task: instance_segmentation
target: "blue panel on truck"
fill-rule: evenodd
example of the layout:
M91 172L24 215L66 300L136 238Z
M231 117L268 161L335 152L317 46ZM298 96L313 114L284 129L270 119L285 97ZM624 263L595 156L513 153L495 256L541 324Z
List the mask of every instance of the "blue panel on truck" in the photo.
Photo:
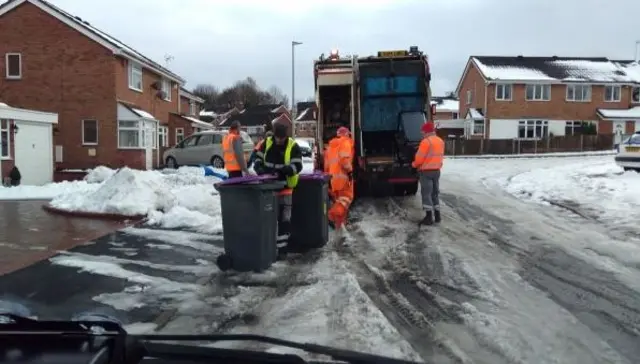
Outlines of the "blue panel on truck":
M378 96L399 94L416 93L420 92L419 89L419 77L415 76L398 76L394 77L369 77L364 79L364 85L363 96Z
M394 131L398 129L398 116L401 111L409 111L424 110L424 96L400 97L389 96L391 97L385 97L364 99L362 103L361 128L363 132L386 131Z

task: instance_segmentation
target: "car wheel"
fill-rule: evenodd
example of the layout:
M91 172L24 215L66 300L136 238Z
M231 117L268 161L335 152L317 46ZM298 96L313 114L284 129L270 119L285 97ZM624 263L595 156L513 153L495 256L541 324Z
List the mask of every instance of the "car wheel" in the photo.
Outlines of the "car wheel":
M224 168L224 161L221 157L217 156L215 156L211 158L211 165L215 168L221 169Z
M171 157L168 157L165 162L165 165L167 168L176 169L178 166L176 161L175 158Z

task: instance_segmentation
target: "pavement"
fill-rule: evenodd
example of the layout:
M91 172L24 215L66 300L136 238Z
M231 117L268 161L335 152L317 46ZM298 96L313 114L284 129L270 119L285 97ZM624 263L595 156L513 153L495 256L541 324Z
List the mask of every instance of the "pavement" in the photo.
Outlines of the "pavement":
M105 235L13 272L0 276L0 299L20 302L30 308L36 316L51 318L70 318L73 314L85 311L97 311L115 316L125 324L144 323L153 323L157 326L163 326L158 320L169 320L172 310L196 293L200 285L204 283L217 268L213 264L218 251L222 251L222 237L184 232L128 227Z

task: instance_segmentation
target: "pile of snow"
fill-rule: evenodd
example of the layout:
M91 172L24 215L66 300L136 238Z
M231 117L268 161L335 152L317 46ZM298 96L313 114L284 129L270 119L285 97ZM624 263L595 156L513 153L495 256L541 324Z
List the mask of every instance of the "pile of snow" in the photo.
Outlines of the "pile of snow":
M558 203L578 210L599 220L622 224L637 225L637 217L635 213L640 207L640 174L633 172L624 172L610 157L608 160L592 159L545 168L537 168L511 177L503 181L502 185L510 193L520 198L544 204Z
M199 232L216 233L221 231L220 205L218 196L213 184L221 180L216 176L205 176L203 168L193 167L182 167L178 170L150 171L134 170L126 167L115 171L105 167L99 167L90 172L86 178L95 188L72 191L57 196L49 203L52 207L69 211L118 214L129 216L147 216L150 224L155 224L170 228L189 228ZM218 170L219 175L226 172Z

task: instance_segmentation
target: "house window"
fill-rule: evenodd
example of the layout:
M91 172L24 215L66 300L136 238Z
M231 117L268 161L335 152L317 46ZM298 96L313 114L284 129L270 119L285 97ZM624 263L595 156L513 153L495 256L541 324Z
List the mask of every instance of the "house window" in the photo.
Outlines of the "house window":
M11 143L10 136L10 128L11 120L1 119L0 122L0 159L9 159L11 155L10 154L10 147Z
M468 105L472 103L472 90L467 90L466 93L466 104Z
M620 102L621 100L621 88L620 86L616 86L610 85L612 86L605 86L604 95L604 101L607 102Z
M5 61L6 79L20 79L22 76L22 70L21 53L7 53L5 56Z
M635 103L640 103L640 87L633 87L632 90L632 102Z
M189 105L189 114L192 115L196 115L197 113L196 103L193 101L191 101Z
M526 90L525 99L528 101L549 101L550 97L551 85L534 84L530 84L526 86Z
M165 94L164 100L167 101L171 101L171 81L167 79L163 79L162 82L162 90Z
M565 125L565 135L569 136L574 135L581 135L583 132L583 121L567 121Z
M452 112L452 119L458 119L458 113L456 112Z
M118 123L118 148L140 148L141 144L139 121L127 121L119 120Z
M510 101L511 99L512 89L512 85L508 84L496 84L495 99L499 101Z
M176 128L176 144L180 143L183 139L184 141L184 128Z
M167 147L168 145L168 127L164 126L160 126L158 129L158 143L160 147Z
M591 85L567 85L566 98L567 101L584 102L591 101Z
M519 123L519 131L518 138L523 139L537 139L544 138L548 137L548 121L538 120L520 120Z
M473 135L484 135L484 120L474 120L473 123Z
M98 145L98 120L88 119L86 120L82 120L82 145Z
M140 64L130 61L129 62L129 88L138 91L143 92L143 79L142 75L143 75L142 67Z

